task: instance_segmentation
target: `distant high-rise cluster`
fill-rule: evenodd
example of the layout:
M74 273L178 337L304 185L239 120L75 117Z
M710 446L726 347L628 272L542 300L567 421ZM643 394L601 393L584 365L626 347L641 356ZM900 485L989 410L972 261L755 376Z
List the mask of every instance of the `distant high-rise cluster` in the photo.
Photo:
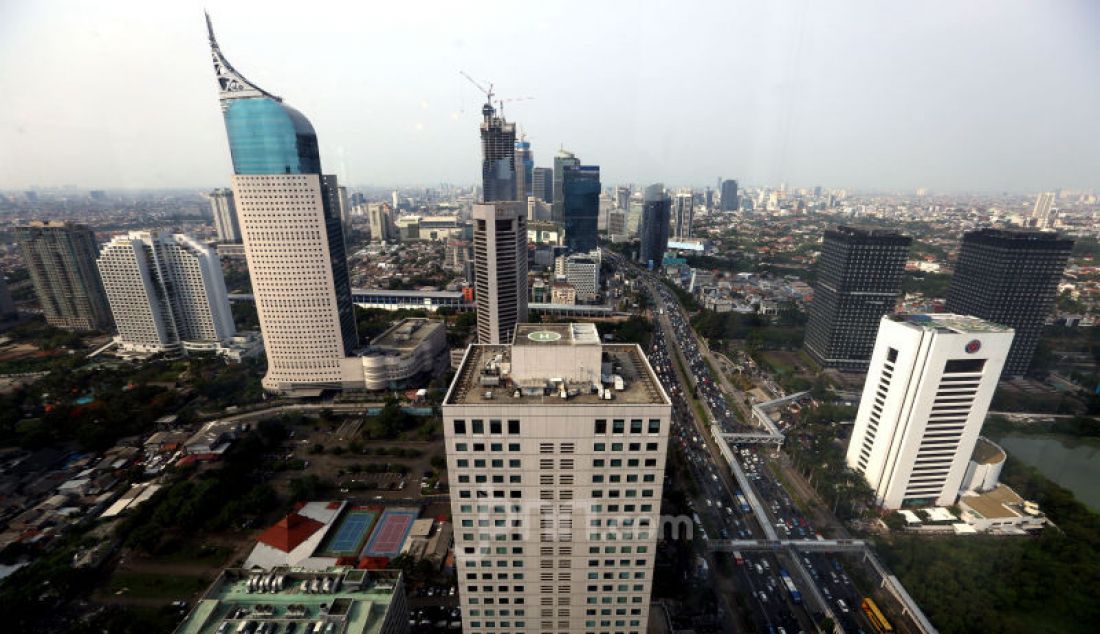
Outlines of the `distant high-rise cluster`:
M952 312L971 315L1012 327L1016 334L1003 369L1006 376L1023 375L1029 368L1045 322L1055 303L1058 285L1073 246L1073 240L1061 237L1054 232L983 229L964 235L947 298L947 309Z
M642 216L639 229L640 237L640 251L639 260L642 265L651 270L661 266L669 239L671 200L661 183L651 185L645 189Z
M305 116L241 76L225 58L209 28L211 51L234 169L233 192L268 362L262 386L271 391L303 393L363 385L362 363L352 355L358 345L346 260L340 208L340 196L335 177L322 175L316 132Z
M111 308L118 333L117 341L121 349L146 353L183 352L189 349L212 350L235 335L235 328L219 259L214 250L184 234L159 234L137 231L114 238L101 249L97 264Z
M51 222L32 222L29 226L17 227L14 232L32 281L36 296L47 322L52 326L74 330L107 330L111 323L111 312L96 266L98 248L93 230L84 225L55 221Z
M899 293L911 239L892 231L842 226L826 232L818 264L817 278L805 338L806 349L817 362L826 367L858 372L867 370L880 318L894 311Z

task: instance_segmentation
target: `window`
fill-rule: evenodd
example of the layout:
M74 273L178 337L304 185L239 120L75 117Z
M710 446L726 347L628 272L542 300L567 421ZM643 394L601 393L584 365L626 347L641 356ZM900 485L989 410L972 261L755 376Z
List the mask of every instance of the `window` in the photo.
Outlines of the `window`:
M477 434L484 434L484 421L476 419L471 421L472 433Z
M623 443L612 443L611 448L612 446L612 451L617 452L621 452L623 449Z
M649 419L648 424L648 434L656 434L660 432L660 419Z
M645 448L646 451L656 451L658 448L658 443L654 442L649 442L651 443L646 443Z
M490 446L490 450L496 452L502 451L502 444L498 443L491 443Z
M630 434L640 434L642 431L642 420L638 419L633 419L630 423Z
M613 427L612 431L616 434L620 434L624 433L625 421L621 419L617 419L613 421Z
M454 434L466 434L466 425L465 420L459 420L457 419L453 421Z
M467 459L460 459L456 460L456 466L459 468L465 468L469 466L469 463Z
M455 447L456 451L462 452L467 451L468 446L467 443L456 443Z
M490 420L490 433L496 435L502 434L502 422L499 420Z
M897 359L898 355L898 350L891 347L892 348L888 348L887 361L891 363L895 363Z
M985 359L951 359L946 362L944 370L944 374L961 373L977 373L982 372L985 363Z
M512 452L515 451L520 451L520 444L518 443L509 443L508 446L508 451Z
M593 450L596 451L605 451L606 449L606 444L601 442L602 443L594 443L594 447Z
M594 425L594 433L599 434L605 434L607 431L607 421L603 419L596 419Z
M508 420L508 434L520 434L520 420Z

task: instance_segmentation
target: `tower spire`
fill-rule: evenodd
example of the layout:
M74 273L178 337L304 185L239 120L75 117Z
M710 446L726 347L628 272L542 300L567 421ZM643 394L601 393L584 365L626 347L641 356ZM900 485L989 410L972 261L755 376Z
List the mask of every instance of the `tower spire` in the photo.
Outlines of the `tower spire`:
M219 96L222 101L241 98L266 97L282 102L281 98L271 94L249 81L230 64L221 51L216 39L209 13L204 11L213 63L220 90Z

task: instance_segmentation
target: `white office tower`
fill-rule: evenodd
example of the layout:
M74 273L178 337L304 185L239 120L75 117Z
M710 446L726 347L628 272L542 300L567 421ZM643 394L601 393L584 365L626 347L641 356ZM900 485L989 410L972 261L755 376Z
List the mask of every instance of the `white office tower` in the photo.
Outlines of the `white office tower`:
M215 189L208 196L210 200L215 227L219 243L240 243L242 238L238 222L234 197L231 189Z
M576 301L591 301L597 299L600 288L600 273L601 259L600 252L597 250L587 254L573 254L556 258L555 263L555 275L563 278L576 290Z
M602 345L595 324L520 324L513 345L473 345L468 348L442 406L463 628L465 634L618 632L636 634L646 633L653 576L671 403L638 345Z
M136 231L113 239L102 247L97 263L118 331L117 342L121 350L148 353L200 350L213 351L236 334L219 259L214 251L197 240L182 234L173 235Z
M886 509L954 504L1013 338L1013 330L975 317L947 314L884 316L881 321L847 455L848 466L863 474L876 493L876 502Z
M527 320L527 206L525 202L499 202L474 204L472 215L474 226L473 236L474 246L475 293L478 339L479 343L492 344L510 343L516 325Z

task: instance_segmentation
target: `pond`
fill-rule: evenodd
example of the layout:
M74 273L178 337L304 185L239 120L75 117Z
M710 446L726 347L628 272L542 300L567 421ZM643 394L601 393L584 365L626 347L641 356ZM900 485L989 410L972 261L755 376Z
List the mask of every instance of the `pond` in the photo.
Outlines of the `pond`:
M1077 437L1059 434L1027 434L1013 432L995 439L1010 455L1035 468L1048 478L1073 492L1077 499L1095 510L1100 510L1100 438Z

